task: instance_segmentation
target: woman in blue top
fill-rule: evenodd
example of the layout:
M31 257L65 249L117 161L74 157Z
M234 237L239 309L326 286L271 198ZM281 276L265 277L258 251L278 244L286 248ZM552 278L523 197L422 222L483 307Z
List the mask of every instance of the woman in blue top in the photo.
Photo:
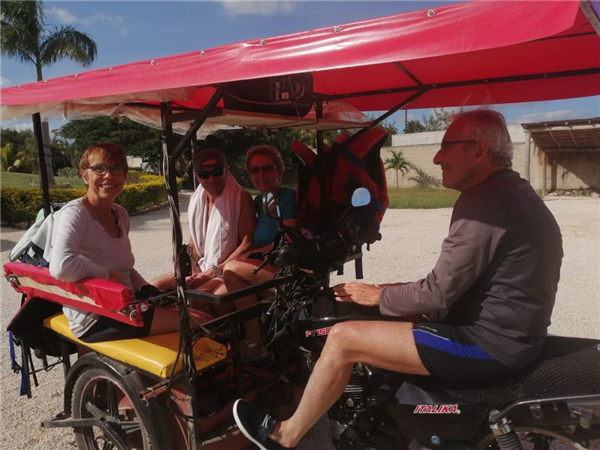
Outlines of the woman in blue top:
M285 225L296 227L295 215L296 193L294 189L282 187L281 183L284 167L281 155L277 149L270 145L258 145L250 148L246 155L246 168L255 187L261 193L254 199L257 215L257 221L254 236L254 240L257 247L240 259L227 263L224 269L224 281L227 292L232 292L273 278L276 272L275 268L268 265L255 274L251 274L262 262L262 258L257 255L269 251L272 247L275 234L277 230L277 224L275 220L265 216L261 206L264 193L271 192L277 197L281 216ZM243 344L242 351L245 360L249 360L259 358L266 353L261 344L260 323L257 319L244 323L246 338ZM254 294L237 300L233 302L237 309L242 309L257 303L257 298Z

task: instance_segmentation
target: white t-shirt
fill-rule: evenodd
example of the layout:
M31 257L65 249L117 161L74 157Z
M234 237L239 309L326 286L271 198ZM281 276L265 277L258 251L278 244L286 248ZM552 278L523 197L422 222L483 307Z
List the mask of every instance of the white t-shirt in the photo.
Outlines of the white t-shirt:
M64 281L73 282L86 278L109 279L109 270L119 273L125 286L135 291L145 284L145 280L133 269L135 261L128 236L129 228L129 218L126 210L115 204L112 209L116 212L121 233L119 237L113 237L97 222L80 198L70 202L59 210L56 216L52 239L52 254L50 264L50 272L53 277ZM76 337L83 335L98 319L99 315L63 305L63 312L68 319L71 330Z

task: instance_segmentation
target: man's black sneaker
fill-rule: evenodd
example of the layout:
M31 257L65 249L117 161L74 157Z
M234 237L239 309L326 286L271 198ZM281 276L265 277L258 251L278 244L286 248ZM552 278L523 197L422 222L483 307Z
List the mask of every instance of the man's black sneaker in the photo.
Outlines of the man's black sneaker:
M233 406L233 412L235 420L239 428L245 436L262 450L288 450L268 437L275 427L276 422L273 417L260 411L253 404L242 399L238 399Z

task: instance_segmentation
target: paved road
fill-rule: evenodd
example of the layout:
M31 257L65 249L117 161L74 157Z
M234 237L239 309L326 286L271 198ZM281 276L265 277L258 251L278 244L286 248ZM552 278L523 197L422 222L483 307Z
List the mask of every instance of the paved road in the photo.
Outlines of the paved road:
M565 252L560 285L552 325L550 331L555 334L595 338L600 338L600 199L571 199L557 198L547 202L562 228ZM370 282L386 282L415 280L425 275L436 261L440 244L447 231L451 209L433 210L392 210L387 213L382 227L383 241L374 245L372 251L365 255L365 279ZM18 396L19 377L10 370L7 345L1 344L0 349L1 402L0 407L0 450L50 450L76 448L71 431L63 429L43 430L39 427L41 421L50 417L62 410L62 372L60 368L40 375L40 386L34 389L32 400ZM171 255L170 223L167 209L132 217L131 239L137 262L136 267L147 279L169 270ZM17 309L20 301L19 297L4 280L0 281L2 324L3 329ZM329 428L326 420L322 420L302 443L300 449L332 449L329 439ZM24 231L2 227L1 243L1 261L6 263L8 252ZM343 277L332 276L335 283L353 280L353 271L349 267ZM182 218L184 233L187 241L187 218L184 211ZM187 209L183 202L182 211Z

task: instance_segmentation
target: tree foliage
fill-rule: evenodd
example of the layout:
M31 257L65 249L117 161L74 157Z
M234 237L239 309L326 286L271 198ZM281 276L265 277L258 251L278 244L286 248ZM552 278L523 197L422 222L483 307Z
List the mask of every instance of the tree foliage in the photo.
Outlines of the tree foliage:
M97 117L91 119L71 121L55 131L55 138L53 142L55 148L64 159L68 161L71 166L76 167L83 151L91 144L102 142L110 142L121 146L128 155L141 157L144 162L156 167L160 161L162 145L161 131L144 126L125 118L121 121L107 117Z
M12 171L24 173L30 173L36 171L37 167L36 149L34 136L32 130L26 130L20 131L9 128L2 128L0 132L0 140L2 143L0 166L2 171Z
M392 169L395 171L396 179L396 185L398 188L399 184L398 173L400 172L403 176L409 172L410 170L414 168L413 164L406 160L401 150L391 150L392 156L388 158L384 161L385 167L387 169Z
M40 0L26 1L5 0L0 3L1 15L0 50L4 55L24 63L34 65L38 81L43 80L42 67L50 65L62 59L70 59L81 64L85 67L90 66L97 54L96 44L86 33L82 33L70 26L53 27L50 31L46 26L43 4Z
M438 131L445 130L448 126L448 112L441 108L439 111L434 108L433 115L427 117L423 115L422 121L414 120L408 121L404 130L405 134L429 131Z

